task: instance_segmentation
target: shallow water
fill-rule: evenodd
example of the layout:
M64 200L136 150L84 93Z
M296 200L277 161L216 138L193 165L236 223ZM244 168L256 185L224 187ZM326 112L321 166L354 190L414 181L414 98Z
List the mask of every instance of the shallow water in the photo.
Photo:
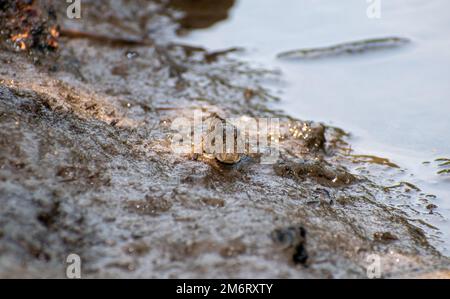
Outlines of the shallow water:
M450 176L437 175L438 165L434 160L441 157L450 157L450 2L446 0L382 0L381 19L368 19L366 12L368 5L365 0L285 0L281 2L272 0L242 0L235 3L228 19L209 28L192 31L181 40L213 49L222 49L234 46L244 47L246 51L241 58L269 68L279 69L283 74L283 84L276 86L280 93L281 102L276 103L274 107L283 109L295 117L320 121L343 128L352 134L351 144L356 154L367 154L385 157L400 166L401 170L389 170L389 180L394 181L406 180L418 186L424 195L431 194L437 196L432 202L438 206L435 215L423 217L441 230L433 243L446 254L450 256ZM384 36L397 36L411 39L412 43L401 48L368 53L311 60L282 60L275 58L278 53L295 49L321 47L351 41Z

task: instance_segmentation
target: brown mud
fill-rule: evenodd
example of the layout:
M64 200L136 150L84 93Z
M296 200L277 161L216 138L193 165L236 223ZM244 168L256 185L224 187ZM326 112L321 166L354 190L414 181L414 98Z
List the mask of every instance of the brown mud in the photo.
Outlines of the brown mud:
M352 159L345 150L345 135L342 130L316 123L296 120L267 108L267 103L276 99L259 82L268 76L278 76L270 71L252 68L226 56L227 50L212 53L200 48L171 43L170 39L177 29L175 9L182 9L178 1L133 1L85 1L82 19L77 21L66 19L64 4L51 5L49 1L0 1L2 24L0 62L0 277L65 277L65 257L74 252L82 257L83 277L214 278L321 278L366 277L367 257L377 253L382 259L383 277L416 276L427 277L448 272L449 262L429 242L424 225L413 221L401 210L384 204L391 190L373 183L367 177L350 173L346 166ZM242 158L239 163L228 165L209 159L200 159L174 154L170 147L170 121L179 116L189 117L193 109L198 108L225 116L282 117L284 125L303 127L308 134L287 134L281 142L280 158L274 165L262 165L251 157ZM212 19L219 21L232 5L230 0ZM198 10L194 20L203 18L204 10ZM207 17L193 27L212 21ZM19 15L28 22L17 23Z

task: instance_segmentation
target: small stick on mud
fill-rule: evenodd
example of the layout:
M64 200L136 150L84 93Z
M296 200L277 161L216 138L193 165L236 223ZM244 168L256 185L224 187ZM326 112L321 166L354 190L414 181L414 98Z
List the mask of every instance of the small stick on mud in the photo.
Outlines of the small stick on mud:
M66 28L60 30L60 35L64 37L75 39L88 39L93 40L99 42L109 43L114 45L135 46L153 46L154 42L148 39L143 39L124 37L115 37L77 30L71 29L64 29Z

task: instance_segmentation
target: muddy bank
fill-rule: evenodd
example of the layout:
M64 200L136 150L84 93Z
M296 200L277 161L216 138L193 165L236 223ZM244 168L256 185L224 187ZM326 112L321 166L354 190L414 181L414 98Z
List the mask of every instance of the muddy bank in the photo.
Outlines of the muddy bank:
M16 24L3 33L0 76L0 277L65 277L65 257L72 252L80 255L83 262L83 277L213 278L226 277L269 278L366 277L367 256L377 254L381 257L384 277L425 275L447 269L449 264L428 242L425 224L416 223L400 210L384 205L381 200L389 195L389 190L347 170L348 157L343 153L347 147L344 131L321 124L296 120L266 108L267 103L276 100L261 84L261 80L278 74L266 70L254 69L219 52L212 53L200 48L170 43L170 39L176 30L178 14L164 2L130 1L85 1L82 20L77 21L66 19L64 5L54 7L42 0L24 11L41 11L32 24ZM200 107L206 113L217 113L224 116L281 117L283 126L304 128L308 135L285 134L278 161L272 165L262 165L253 157L244 157L237 165L225 165L213 159L174 154L171 150L171 121L180 115L189 118L193 109ZM2 2L5 13L23 13L23 7L9 7ZM11 36L28 32L31 38L11 40ZM29 26L43 28L38 36Z

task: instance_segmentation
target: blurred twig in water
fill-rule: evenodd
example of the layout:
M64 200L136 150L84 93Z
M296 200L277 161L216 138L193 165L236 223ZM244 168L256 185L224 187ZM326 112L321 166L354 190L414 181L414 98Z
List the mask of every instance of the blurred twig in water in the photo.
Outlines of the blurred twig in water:
M440 170L436 173L441 174L450 174L450 159L446 158L441 158L434 160L440 164L438 166L443 168L445 168Z
M346 54L353 54L362 53L370 51L391 48L402 46L410 42L410 39L395 37L388 37L382 38L369 39L351 42L343 43L326 47L316 48L302 49L284 52L277 55L278 58L287 59L313 59Z

